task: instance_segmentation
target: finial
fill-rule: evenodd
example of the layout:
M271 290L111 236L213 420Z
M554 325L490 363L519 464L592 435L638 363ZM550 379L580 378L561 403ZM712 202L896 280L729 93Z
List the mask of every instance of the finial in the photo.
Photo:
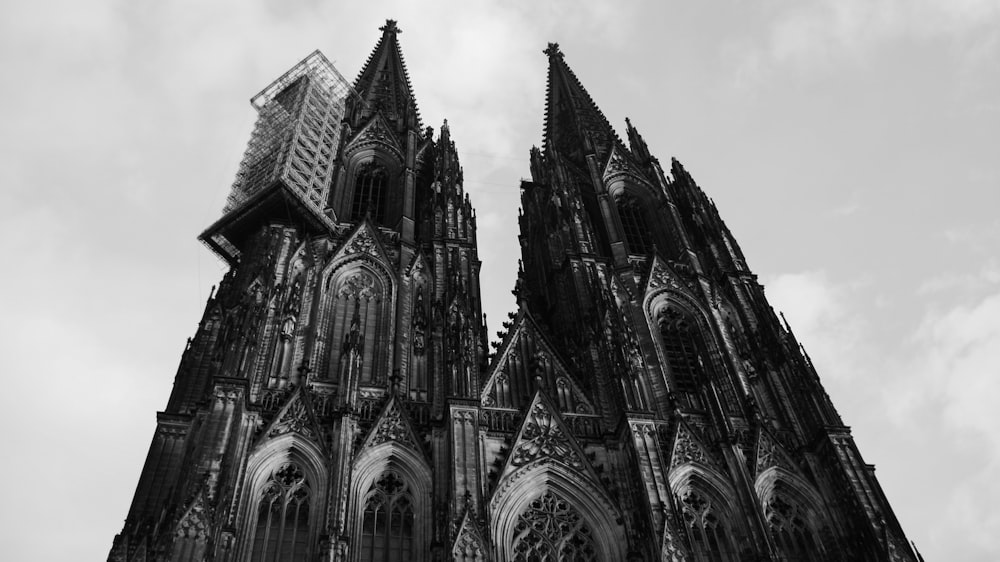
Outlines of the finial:
M401 29L397 27L397 21L392 19L387 19L385 25L380 27L379 30L388 33L398 34L403 32Z
M554 57L563 58L563 54L560 50L558 43L550 42L547 47L543 52L551 58Z

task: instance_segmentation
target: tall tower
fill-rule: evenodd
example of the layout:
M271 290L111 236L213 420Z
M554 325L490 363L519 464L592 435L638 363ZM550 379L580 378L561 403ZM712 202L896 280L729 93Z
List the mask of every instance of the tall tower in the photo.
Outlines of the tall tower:
M908 543L876 479L825 392L810 361L788 327L777 319L738 245L713 204L676 159L666 174L631 122L626 123L628 146L620 139L566 63L557 45L550 44L544 144L531 152L531 181L522 182L521 248L523 266L516 289L520 307L489 370L484 391L484 417L493 416L493 405L528 409L526 420L512 441L510 460L527 451L555 450L552 442L564 441L564 456L579 464L575 472L556 459L550 462L547 490L531 506L554 499L591 527L587 534L604 560L916 560L918 556ZM573 533L562 527L524 549L541 554L551 545L570 544ZM509 548L498 541L499 559L519 559L523 541L516 536ZM534 420L559 432L530 429ZM611 504L584 505L581 495ZM492 497L504 494L504 472ZM539 530L541 514L527 523ZM515 517L494 511L489 517Z
M479 288L475 214L463 189L462 169L446 121L435 139L431 128L423 129L398 42L400 31L391 19L353 86L317 51L251 99L260 114L222 218L204 232L200 238L231 266L209 301L196 333L184 351L166 410L158 414L157 428L124 528L115 540L108 560L416 560L443 559L453 519L466 512L479 487L474 422L481 370L488 359Z
M114 562L187 561L523 561L916 560L884 496L791 331L776 319L738 246L712 204L677 161L666 174L630 122L625 146L552 44L548 49L549 73L543 149L531 149L531 181L522 182L521 267L515 289L518 304L489 354L481 303L475 217L446 120L438 134L423 128L399 46L399 28L390 19L358 79L351 85L316 51L250 100L260 114L223 215L200 238L230 265L183 354L166 409L157 415L157 426L127 519L108 556Z

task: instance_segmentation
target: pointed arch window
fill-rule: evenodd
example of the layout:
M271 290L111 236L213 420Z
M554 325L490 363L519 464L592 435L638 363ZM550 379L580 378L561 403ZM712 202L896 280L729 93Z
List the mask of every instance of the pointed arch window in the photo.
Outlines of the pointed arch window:
M560 560L585 562L596 561L598 556L593 533L583 518L568 501L554 494L550 491L546 492L530 503L525 511L519 515L514 531L513 544L513 562L555 561Z
M695 489L689 487L678 496L678 505L681 511L681 517L689 540L697 560L703 560L711 562L724 562L735 559L735 552L729 539L731 532L727 527L725 518L720 516L720 511L707 496Z
M298 562L307 560L309 541L309 513L311 492L304 474L300 468L293 463L286 463L273 472L260 497L250 560L254 562Z
M696 337L696 332L687 319L682 316L678 311L672 308L668 308L660 315L659 324L666 362L673 379L676 393L682 397L686 398L692 407L697 407L697 395L699 380L703 375L703 366Z
M647 222L640 201L629 193L621 193L615 201L627 248L629 254L638 254L645 255L652 252L652 235Z
M816 538L805 511L799 503L784 494L776 493L770 495L764 503L764 516L778 549L783 555L782 560L789 562L806 562L814 559L822 550Z
M374 485L366 497L362 523L360 558L361 562L407 562L415 559L417 555L414 546L414 529L415 525L413 497L406 482L393 472L387 472Z
M381 224L384 218L384 199L388 181L388 173L385 167L372 160L361 164L355 177L351 213L350 217L352 221L362 220L367 216L376 223Z

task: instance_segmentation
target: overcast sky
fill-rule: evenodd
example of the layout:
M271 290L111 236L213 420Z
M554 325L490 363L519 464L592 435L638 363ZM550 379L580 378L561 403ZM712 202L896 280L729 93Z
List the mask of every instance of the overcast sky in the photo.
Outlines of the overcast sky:
M1000 319L1000 8L998 0L790 0L694 2L459 2L169 1L5 1L0 4L0 65L4 87L0 115L0 250L6 273L0 280L0 371L7 386L1 394L0 557L6 560L103 560L128 508L155 425L155 412L164 408L185 340L194 334L205 300L225 268L194 237L219 216L255 118L248 98L317 47L352 81L379 37L378 27L389 17L399 20L403 50L425 126L448 119L477 214L491 334L512 306L519 179L528 176L528 150L541 142L548 41L559 41L567 61L620 134L628 115L664 164L675 155L715 201L777 309L784 310L868 461L872 463L904 529L928 560L997 560L1000 554Z

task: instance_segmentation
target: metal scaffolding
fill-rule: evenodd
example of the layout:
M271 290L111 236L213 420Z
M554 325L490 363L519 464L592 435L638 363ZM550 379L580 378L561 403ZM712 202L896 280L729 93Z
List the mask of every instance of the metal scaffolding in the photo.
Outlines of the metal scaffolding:
M332 178L333 163L339 140L346 98L356 94L353 88L318 49L250 99L259 115L224 210L225 214L239 207L255 194L279 181L292 190L301 201L319 211L325 206Z

